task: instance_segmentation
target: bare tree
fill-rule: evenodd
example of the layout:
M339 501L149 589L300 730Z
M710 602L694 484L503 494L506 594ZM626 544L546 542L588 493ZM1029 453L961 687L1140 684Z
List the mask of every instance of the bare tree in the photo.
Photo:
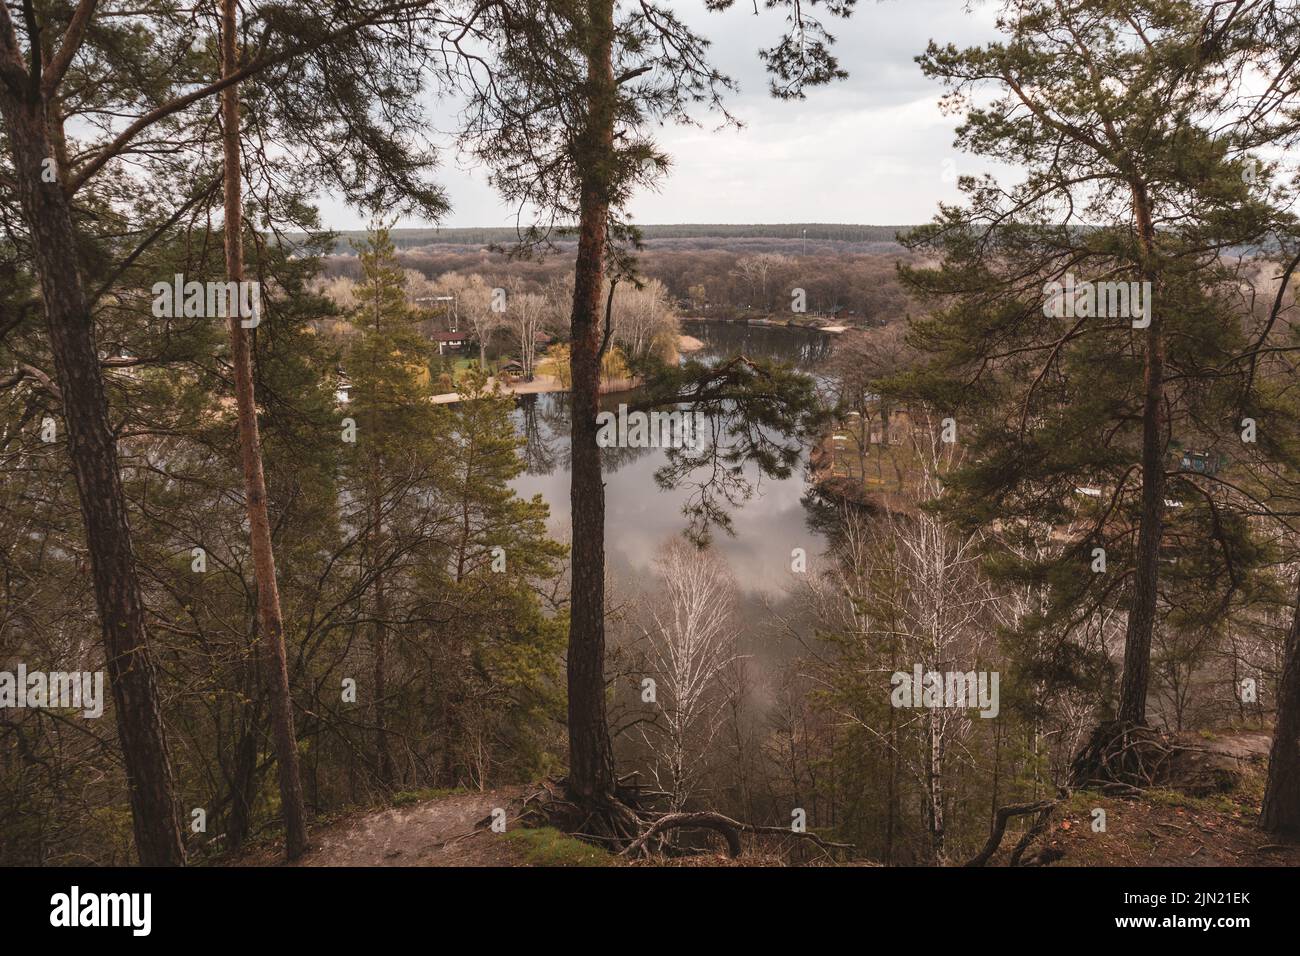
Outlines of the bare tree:
M537 337L542 331L549 314L550 305L544 296L536 293L521 293L512 291L508 297L504 320L517 337L520 349L520 360L526 379L531 381L534 375L536 356Z
M649 647L661 720L643 726L642 737L653 755L650 771L659 789L667 794L672 813L682 810L705 772L705 758L724 723L722 686L728 670L737 660L734 631L731 621L736 592L734 579L724 560L712 551L700 549L677 537L662 548L654 564L663 585L663 601L652 600L643 632Z
M769 296L769 285L775 281L777 272L790 264L790 260L784 256L768 253L762 253L743 257L737 261L735 274L746 282L753 302L756 293L758 307L765 310L771 308L771 300Z
M980 572L982 535L956 533L932 510L923 507L908 517L892 516L888 523L897 573L905 579L898 616L903 653L922 665L922 672L960 670L978 657L987 629L980 626L995 597ZM970 730L969 712L951 707L926 707L920 717L925 754L919 770L924 781L927 804L927 820L935 862L946 862L945 813L947 794L945 758L951 744ZM954 444L943 443L939 425L923 412L911 434L920 472L919 500L930 503L943 494L942 475L952 464Z
M839 337L829 366L834 376L835 393L832 398L843 412L837 431L855 449L859 473L855 477L864 482L872 483L868 463L874 457L874 484L885 485L884 466L893 437L890 426L897 408L881 391L878 384L882 379L904 372L915 359L915 353L907 347L904 336L906 326L900 323L879 329L856 330ZM902 483L900 466L895 461L895 476L900 487Z
M662 283L657 280L650 280L637 285L628 283L617 286L613 298L612 325L613 337L630 359L635 360L642 358L659 347L668 345L675 346L678 326L670 295Z
M494 291L479 274L448 273L440 278L438 285L445 293L456 296L458 317L468 322L478 343L480 367L486 369L486 349L494 333L503 326L504 320L502 312L494 310Z
M948 860L947 813L951 797L951 750L970 734L973 719L959 701L943 701L941 706L920 706L920 688L912 687L912 708L892 701L881 729L876 694L889 692L884 680L890 673L968 673L984 653L997 596L981 572L983 535L955 531L931 508L918 506L943 499L942 476L953 466L955 444L944 443L939 423L921 409L910 437L917 481L905 502L871 520L847 516L834 567L825 576L811 577L806 583L817 618L835 633L841 652L819 666L820 679L838 691L828 697L832 710L880 743L889 755L890 769L887 845L892 841L897 784L893 778L902 767L911 771L923 795L923 815L933 861L942 864Z

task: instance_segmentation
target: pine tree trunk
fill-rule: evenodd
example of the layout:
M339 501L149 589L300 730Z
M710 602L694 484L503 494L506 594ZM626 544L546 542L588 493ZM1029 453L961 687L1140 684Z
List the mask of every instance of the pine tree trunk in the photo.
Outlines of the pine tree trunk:
M600 370L600 312L609 203L609 176L613 155L614 108L616 92L612 68L613 0L589 0L588 9L592 33L588 55L587 127L584 133L578 250L571 324L571 440L572 588L567 667L568 691L569 769L568 786L572 799L584 807L600 806L615 795L614 763L606 713L604 661L604 534L605 492L596 437Z
M245 727L241 728L235 748L234 770L230 796L231 807L226 830L227 846L233 850L243 846L251 831L253 816L253 802L257 791L258 734L254 733L259 722L260 710L258 706Z
M142 865L184 865L185 854L152 655L149 646L142 593L136 569L115 440L111 428L90 307L81 272L71 208L61 181L45 182L42 177L45 161L55 156L40 97L22 103L0 89L0 111L5 121L19 200L30 231L32 263L39 277L67 436L68 452L82 513L108 673L127 779L137 852Z
M1150 323L1145 333L1144 399L1142 421L1142 468L1141 513L1133 591L1126 629L1124 663L1118 719L1121 724L1144 725L1149 681L1149 665L1158 591L1158 574L1164 491L1164 432L1165 420L1163 381L1164 346L1158 309L1149 301ZM1134 207L1139 237L1145 260L1144 278L1149 280L1154 246L1154 232L1145 191L1134 187Z
M1298 594L1295 614L1284 648L1282 677L1279 684L1277 717L1270 757L1267 783L1262 805L1260 826L1269 832L1300 834L1300 594Z
M395 782L394 764L387 734L385 703L387 670L386 663L386 620L388 612L383 570L377 570L375 580L374 622L372 631L374 700L373 711L376 739L377 771L380 784L386 790L392 790ZM378 472L379 466L376 458L376 472L373 476L373 529L373 559L377 564L381 561L382 535L382 488Z
M272 706L272 724L279 769L279 781L288 859L298 858L307 848L306 820L283 633L283 624L269 519L254 392L250 337L236 309L229 319L241 455L261 634L270 652L268 681ZM225 249L228 281L242 282L244 277L238 84L231 84L221 92L224 158ZM223 76L238 70L235 0L223 0L222 51Z

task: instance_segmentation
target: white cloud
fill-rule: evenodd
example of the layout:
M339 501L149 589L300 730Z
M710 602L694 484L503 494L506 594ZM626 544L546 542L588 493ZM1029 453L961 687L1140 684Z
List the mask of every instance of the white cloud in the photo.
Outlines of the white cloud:
M891 0L859 4L852 19L827 23L839 40L834 49L851 78L834 86L812 91L805 101L781 102L766 96L766 80L755 51L772 42L782 25L771 10L756 18L744 2L722 14L708 14L699 0L672 0L685 19L714 42L714 62L740 82L741 90L728 104L745 128L716 130L714 117L701 115L702 127L663 128L658 139L674 161L670 175L656 191L644 190L630 203L634 218L641 223L822 221L897 224L929 220L938 201L957 198L953 174L979 173L988 168L975 158L955 154L951 146L958 118L939 113L939 85L925 78L913 60L932 38L944 43L973 44L992 38L994 12L988 4L969 8L960 0ZM439 175L454 203L447 226L512 225L514 212L497 201L482 171L464 171L450 157ZM352 229L364 224L360 215L326 199L323 211L328 225Z

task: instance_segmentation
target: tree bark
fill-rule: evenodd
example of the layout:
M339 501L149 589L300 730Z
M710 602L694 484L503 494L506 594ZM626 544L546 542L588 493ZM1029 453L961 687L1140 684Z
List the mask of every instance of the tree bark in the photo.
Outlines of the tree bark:
M0 113L5 121L19 199L30 233L33 264L39 279L67 435L68 451L82 514L109 679L127 779L137 853L144 866L184 865L185 854L152 653L149 646L143 597L135 565L127 508L98 355L92 315L81 271L71 205L63 187L67 171L59 167L56 181L44 182L45 161L56 156L46 118L47 104L39 94L22 101L0 86Z
M589 0L587 124L582 139L579 239L571 324L570 370L572 391L571 440L572 588L567 667L568 695L569 765L568 787L572 800L587 808L599 806L614 797L616 786L605 699L604 568L604 488L599 451L596 440L600 368L600 304L609 209L616 89L612 68L613 0Z
M272 726L277 755L287 857L292 860L300 856L307 847L306 819L283 634L283 623L272 542L254 392L252 359L248 331L242 326L238 308L229 320L242 465L261 634L270 652L268 681L272 706ZM242 282L244 277L238 84L232 83L221 92L224 158L224 182L225 250L228 281ZM224 0L222 20L222 67L225 77L237 72L236 0Z
M372 627L374 700L373 707L376 740L377 772L380 784L385 790L392 791L395 780L395 771L387 730L385 702L387 670L386 661L386 622L388 611L384 574L381 567L383 540L382 487L379 471L382 466L375 456L375 471L372 475L372 521L373 559L376 563L374 615L375 620Z
M943 866L946 862L943 777L942 779L943 733L939 725L939 717L936 709L931 708L928 715L927 739L928 757L927 777L926 781L931 850L935 864Z
M235 745L234 764L231 782L230 802L231 806L226 829L227 845L230 849L238 849L243 846L251 831L253 816L253 802L257 786L257 765L258 755L257 736L254 731L258 722L258 707L246 726L241 729Z
M1282 677L1279 684L1277 716L1270 756L1267 784L1262 805L1260 826L1269 832L1300 834L1300 593L1298 593L1295 614L1284 648Z
M1158 591L1158 567L1162 528L1164 485L1164 402L1163 379L1164 347L1159 311L1149 299L1150 323L1145 332L1144 399L1143 405L1141 514L1132 600L1126 627L1124 663L1118 718L1122 724L1145 724L1151 647ZM1133 205L1144 262L1144 279L1151 280L1155 235L1144 187L1135 184Z

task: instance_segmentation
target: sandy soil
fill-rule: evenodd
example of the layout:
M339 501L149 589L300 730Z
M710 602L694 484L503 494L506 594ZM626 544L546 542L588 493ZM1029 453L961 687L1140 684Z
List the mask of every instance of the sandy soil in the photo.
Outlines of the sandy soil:
M537 374L532 382L524 381L509 383L500 383L503 391L512 394L532 394L567 391L555 376L544 374ZM444 404L457 402L461 398L457 392L437 394L430 400L435 404ZM489 390L497 381L494 377L489 377L488 382Z

